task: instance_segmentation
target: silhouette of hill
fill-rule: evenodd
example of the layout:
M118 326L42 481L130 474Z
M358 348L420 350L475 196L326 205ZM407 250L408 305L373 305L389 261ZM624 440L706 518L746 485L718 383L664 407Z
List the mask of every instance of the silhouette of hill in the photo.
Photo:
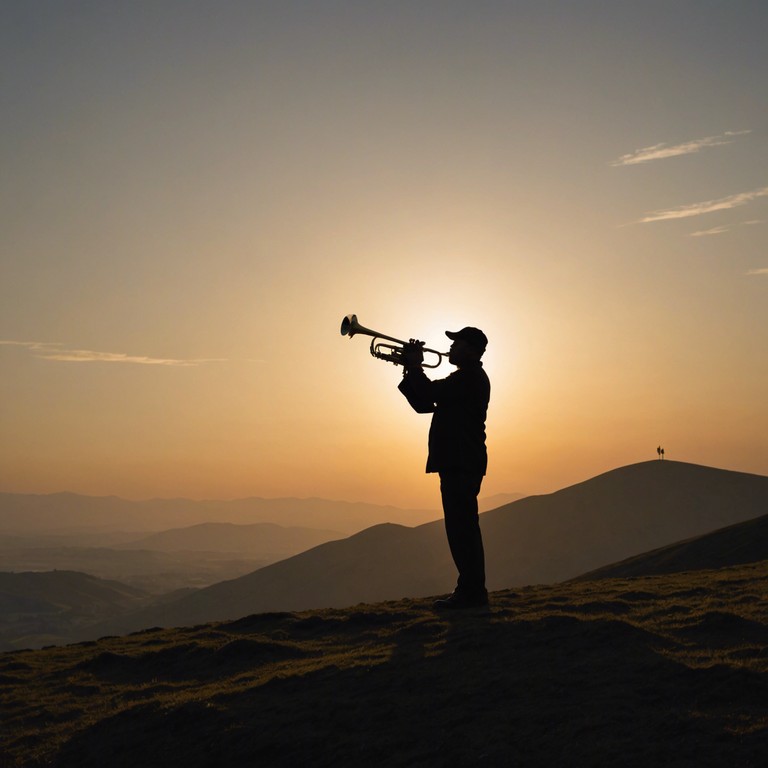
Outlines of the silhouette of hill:
M768 560L768 514L756 519L726 527L705 535L668 545L589 572L577 578L582 580L608 578L641 576L710 569Z
M288 527L300 527L339 531L348 535L384 521L412 525L436 519L440 514L434 510L413 510L356 502L334 501L315 498L304 499L290 498L265 499L257 497L233 500L198 501L185 499L159 499L132 501L113 497L94 497L68 493L33 495L0 493L0 533L12 534L25 533L69 533L74 529L84 532L131 531L154 532L212 522L241 524L274 523Z
M96 628L97 633L122 633L156 625L168 626L233 618L254 611L300 610L312 607L341 607L357 603L391 599L395 596L435 594L444 591L452 576L452 564L445 542L430 524L413 529L393 524L381 524L346 539L327 543L239 578L214 584L165 605L122 617Z
M493 590L534 583L548 583L573 578L601 566L685 538L758 516L768 507L768 478L689 464L657 461L623 467L546 496L527 497L481 515L487 562L488 586ZM156 625L169 626L235 618L255 611L300 610L444 593L452 589L455 576L441 521L410 528L391 525L376 526L346 539L326 544L230 581L213 585L165 606L162 611L151 609L103 626L102 632L125 632Z
M485 513L481 518L485 535L492 589L519 584L565 580L607 564L669 544L763 515L768 507L768 477L672 461L649 461L619 468L548 495L527 497L505 507Z
M710 571L540 586L493 593L490 612L434 612L428 600L407 600L335 610L252 615L233 621L172 630L157 629L72 646L0 655L1 765L23 768L42 765L117 768L141 766L246 766L348 768L387 766L521 768L589 766L724 768L763 768L768 740L768 604L764 599L768 562Z

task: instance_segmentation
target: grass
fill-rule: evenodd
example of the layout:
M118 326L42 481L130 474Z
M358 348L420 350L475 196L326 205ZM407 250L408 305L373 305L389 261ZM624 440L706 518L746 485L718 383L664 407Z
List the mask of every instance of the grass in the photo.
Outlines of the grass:
M76 645L0 654L0 766L298 766L692 766L764 766L768 749L768 561L723 570L527 587L493 594L490 612L436 613L428 600L406 600L334 610L248 616L238 620L178 629L158 629Z

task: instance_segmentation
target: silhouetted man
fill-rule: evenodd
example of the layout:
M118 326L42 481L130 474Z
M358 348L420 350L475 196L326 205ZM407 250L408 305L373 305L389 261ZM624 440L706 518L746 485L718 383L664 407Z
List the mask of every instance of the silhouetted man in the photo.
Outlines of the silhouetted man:
M404 376L399 388L417 413L433 413L429 434L426 472L439 474L446 533L451 553L458 572L458 581L454 591L448 598L435 601L434 607L449 609L485 606L488 602L485 580L484 550L479 522L477 499L487 467L487 456L485 440L485 422L490 393L490 383L482 365L481 358L487 346L487 336L477 328L466 327L457 332L445 332L453 342L447 360L458 368L445 379L432 381L423 373L423 343L412 340L404 348Z

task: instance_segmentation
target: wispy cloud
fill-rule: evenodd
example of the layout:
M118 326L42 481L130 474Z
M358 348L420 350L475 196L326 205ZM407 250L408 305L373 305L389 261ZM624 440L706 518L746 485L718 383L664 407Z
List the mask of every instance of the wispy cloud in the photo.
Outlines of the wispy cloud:
M744 205L759 197L768 196L768 186L748 192L740 193L719 199L701 202L670 209L650 212L640 219L638 223L646 223L664 220L687 218L717 211L727 210Z
M729 228L724 226L718 226L713 228L689 233L689 236L694 237L700 237L721 234L729 231Z
M768 268L757 268L759 269L750 270L745 273L752 276L761 275L768 276Z
M0 345L24 347L34 356L41 359L64 362L97 362L184 367L191 367L206 363L217 362L227 362L223 359L211 359L201 358L183 359L130 355L123 353L107 352L83 349L74 349L60 343L25 341L0 340Z
M727 131L723 134L696 139L674 145L662 143L639 149L624 155L609 164L613 166L622 166L639 164L667 158L696 153L706 148L725 145L733 142L733 137L751 133L750 129L741 131Z
M709 229L692 232L687 236L694 237L702 237L726 233L732 231L733 227L729 226L720 225ZM744 221L734 226L754 226L763 223L762 220L757 219Z

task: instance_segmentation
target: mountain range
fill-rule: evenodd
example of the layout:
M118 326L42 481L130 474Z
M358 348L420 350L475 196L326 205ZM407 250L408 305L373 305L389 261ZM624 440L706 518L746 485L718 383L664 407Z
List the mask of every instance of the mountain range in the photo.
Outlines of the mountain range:
M37 495L31 494L0 493L0 534L71 534L75 531L90 535L114 532L132 532L149 533L213 522L240 524L269 523L283 526L334 530L349 535L381 522L393 522L412 525L434 520L440 514L434 510L407 509L359 502L336 501L316 498L250 498L230 500L155 499L134 501L112 496L98 497L67 493Z
M330 530L286 528L272 524L205 523L138 536L129 541L118 531L82 534L95 540L112 537L112 547L53 547L55 534L32 533L0 536L0 558L7 562L53 563L59 570L49 574L6 573L0 587L0 650L85 639L140 630L152 626L179 626L233 618L259 612L335 608L368 602L443 594L452 589L455 573L440 520L412 527L389 523L376 524L346 538ZM489 590L532 584L560 582L588 575L589 579L711 567L757 561L766 557L765 512L768 507L768 481L766 477L677 462L655 461L618 468L551 494L522 498L481 514L486 553ZM247 554L248 547L303 547L310 548L263 567ZM103 587L104 599L94 599L90 611L81 597ZM30 575L50 585L49 597L42 587L31 588ZM61 520L83 522L89 514L66 513ZM39 538L48 541L48 548L24 549ZM94 574L110 581L98 586ZM44 516L32 517L33 529ZM60 538L79 535L71 530Z
M762 516L768 507L768 477L668 461L651 461L620 468L548 495L527 497L481 515L489 589L495 590L529 584L559 582L659 547ZM177 626L234 618L252 613L346 606L358 603L438 594L452 591L455 575L440 520L412 528L389 524L377 525L343 540L330 542L238 578L218 583L165 604L160 608L150 608L101 626L105 632L128 632L151 626Z
M171 529L151 534L123 544L116 548L130 550L146 550L168 552L190 551L232 553L262 558L280 559L278 555L286 557L334 539L345 538L341 532L313 528L295 527L286 527L272 523L259 523L240 525L229 523L202 523L188 527Z

